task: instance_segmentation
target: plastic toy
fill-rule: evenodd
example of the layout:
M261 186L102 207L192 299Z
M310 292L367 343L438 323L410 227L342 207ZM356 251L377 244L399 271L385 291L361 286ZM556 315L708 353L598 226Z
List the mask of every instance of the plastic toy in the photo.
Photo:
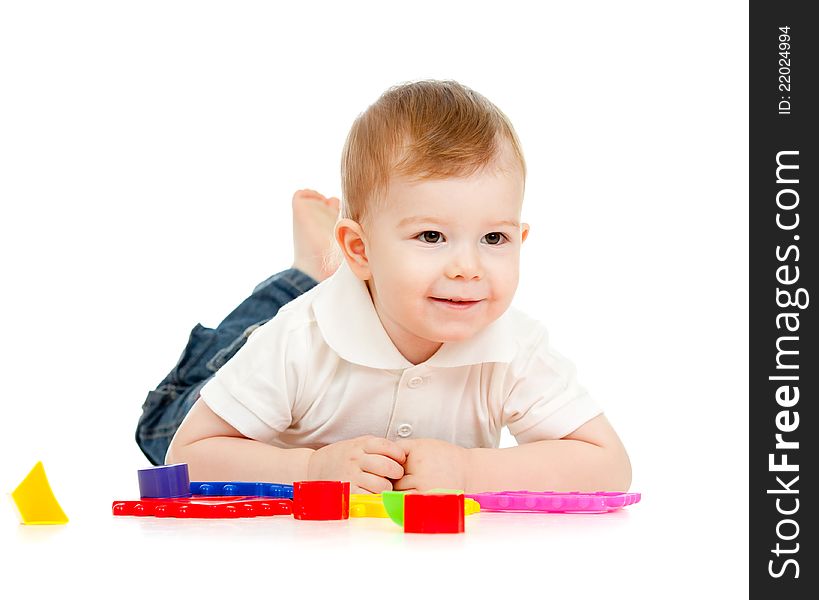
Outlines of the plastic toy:
M11 494L20 516L21 523L25 525L41 525L66 524L69 520L57 501L49 484L42 462L38 461L27 475Z
M400 491L386 491L381 494L383 505L387 514L393 522L402 527L404 523L404 497L407 493Z
M609 512L639 502L641 498L641 493L603 492L588 493L574 492L546 492L507 491L476 494L468 494L467 497L478 501L483 511L504 511L571 513L592 513Z
M384 505L382 494L350 494L350 517L388 518L390 516L387 511ZM464 501L464 514L467 516L475 513L480 512L480 505L473 499L466 498ZM397 513L401 521L396 523L403 526L403 515L404 509L403 500L402 499Z
M464 497L464 512L465 516L466 516L480 512L480 506L478 502L473 499Z
M139 489L141 498L182 498L191 496L188 465L184 463L165 465L138 470Z
M330 481L303 481L294 483L293 496L293 517L302 520L340 520L349 518L350 482Z
M112 513L117 516L145 516L187 518L234 518L293 514L292 490L294 486L260 482L189 482L188 464L165 465L138 470L141 501L113 501Z
M393 522L400 526L404 527L404 497L407 492L399 491L387 491L382 494L382 503L387 516L389 516ZM464 514L466 516L480 512L481 508L478 502L470 498L464 498ZM452 494L464 494L461 490L432 489L425 492L441 494L445 493Z
M187 518L206 518L213 519L284 515L292 514L292 501L287 499L278 499L238 496L236 497L202 498L170 499L155 499L149 498L138 501L115 501L112 505L112 513L117 516L145 516Z
M437 489L421 493L410 493L391 491L382 493L384 507L391 519L397 524L403 526L405 533L461 533L465 531L464 524L464 517L466 513L466 505L470 504L470 514L480 510L474 500L465 499L462 490L443 490Z
M388 515L386 511L380 494L350 494L349 517L356 517L386 518Z
M187 463L152 467L138 471L141 501L115 501L112 505L113 515L150 516L184 518L233 518L291 514L299 520L342 520L351 517L389 517L407 533L464 533L464 516L483 510L516 512L599 513L612 511L641 501L641 494L616 492L543 492L513 491L466 494L461 490L434 489L421 493L390 491L379 494L350 494L350 483L338 481L300 481L291 485L262 482L241 482L189 481ZM63 523L68 521L55 499L46 478L42 463L38 463L12 494L24 524Z
M293 499L293 485L261 482L196 482L190 482L189 490L191 494L195 495L218 496L250 496Z
M438 494L422 493L424 494L406 494L404 504L404 533L461 533L465 532L464 519L464 494L454 494L450 493Z

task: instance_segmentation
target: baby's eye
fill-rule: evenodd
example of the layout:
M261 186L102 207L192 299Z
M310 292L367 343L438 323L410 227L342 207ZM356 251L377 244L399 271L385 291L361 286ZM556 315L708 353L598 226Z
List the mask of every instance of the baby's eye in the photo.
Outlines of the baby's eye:
M434 245L443 240L443 235L439 232L430 230L423 232L416 237L417 240L419 238L423 241ZM508 238L505 234L498 232L492 232L484 236L488 245L500 245Z
M421 240L431 244L436 244L442 237L442 233L435 231L425 231L417 236L417 238L421 238Z
M500 245L506 237L503 233L497 232L493 232L485 235L484 237L489 245Z

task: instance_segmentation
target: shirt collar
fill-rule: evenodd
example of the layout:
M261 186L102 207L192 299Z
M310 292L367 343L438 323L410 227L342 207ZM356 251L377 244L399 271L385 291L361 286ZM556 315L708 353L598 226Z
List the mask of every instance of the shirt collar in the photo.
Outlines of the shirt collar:
M326 342L339 356L350 362L377 369L405 369L415 366L399 352L386 332L375 309L365 282L357 278L345 260L333 275L322 283L322 288L313 300L313 308L318 326ZM444 343L438 351L423 364L434 367L457 367L490 362L511 362L519 348L510 324L512 308L469 340Z

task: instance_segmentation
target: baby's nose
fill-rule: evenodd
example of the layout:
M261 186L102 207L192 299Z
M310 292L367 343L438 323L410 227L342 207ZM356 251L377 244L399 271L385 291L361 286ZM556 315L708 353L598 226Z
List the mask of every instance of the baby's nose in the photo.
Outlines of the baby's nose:
M483 273L479 255L477 250L473 248L462 248L454 253L447 267L447 276L451 278L461 277L466 279L483 278Z

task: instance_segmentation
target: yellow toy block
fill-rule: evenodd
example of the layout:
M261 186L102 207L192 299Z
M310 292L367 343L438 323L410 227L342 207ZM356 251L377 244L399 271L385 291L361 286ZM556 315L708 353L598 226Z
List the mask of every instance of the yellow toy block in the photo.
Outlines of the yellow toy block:
M388 516L384 507L380 494L350 494L349 517L362 517L385 518Z
M349 517L358 517L385 518L389 516L387 513L383 503L381 494L350 494ZM480 512L480 506L478 502L470 498L465 498L464 503L464 516Z
M22 524L33 525L64 524L68 522L68 518L61 508L54 495L48 482L42 462L38 461L29 473L11 494L20 516Z

